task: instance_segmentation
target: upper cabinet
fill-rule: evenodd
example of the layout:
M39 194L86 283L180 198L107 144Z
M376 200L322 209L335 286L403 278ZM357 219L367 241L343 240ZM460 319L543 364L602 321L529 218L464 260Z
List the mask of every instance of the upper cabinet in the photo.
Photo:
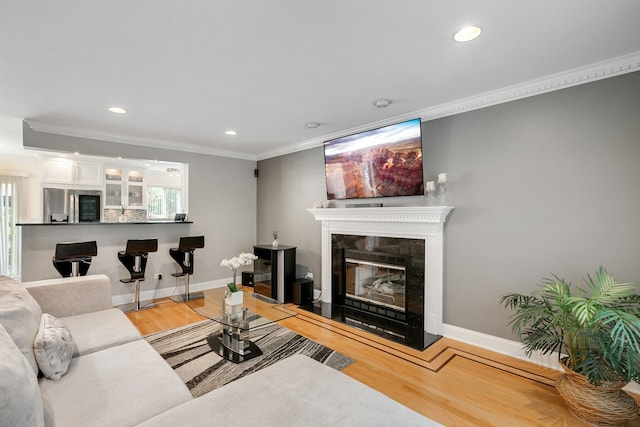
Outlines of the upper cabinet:
M77 161L75 164L75 183L85 185L102 185L103 182L102 177L102 171L103 169L102 164L93 162Z
M45 183L68 184L74 184L92 186L103 185L102 172L102 163L83 161L76 161L64 158L50 157L43 157L41 160L41 182Z
M105 208L115 208L124 207L130 209L146 209L145 196L144 173L143 171L131 169L126 169L118 167L105 167Z

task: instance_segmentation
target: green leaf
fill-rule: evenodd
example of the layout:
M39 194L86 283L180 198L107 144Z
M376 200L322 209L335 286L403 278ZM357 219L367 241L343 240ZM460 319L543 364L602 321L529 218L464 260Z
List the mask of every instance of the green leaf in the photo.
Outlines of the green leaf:
M585 289L574 288L567 282L555 275L548 279L544 279L537 290L528 295L514 293L505 295L499 300L504 307L514 311L509 320L513 331L521 341L527 354L537 351L543 353L564 352L569 355L571 366L577 372L585 375L590 382L596 384L621 378L640 381L640 304L639 285L632 283L617 283L612 275L601 266L594 276L587 275Z

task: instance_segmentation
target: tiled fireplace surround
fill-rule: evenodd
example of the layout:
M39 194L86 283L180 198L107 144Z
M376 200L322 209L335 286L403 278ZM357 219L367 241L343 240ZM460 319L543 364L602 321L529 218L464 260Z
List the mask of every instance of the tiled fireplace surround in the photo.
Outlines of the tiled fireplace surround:
M424 332L435 335L442 335L443 313L443 241L444 225L449 214L454 208L445 206L412 206L410 207L371 207L308 209L315 219L322 222L322 281L321 286L323 303L331 303L334 292L332 288L332 241L336 241L335 237L343 235L348 236L360 236L389 237L403 239L424 239L425 254L424 297Z

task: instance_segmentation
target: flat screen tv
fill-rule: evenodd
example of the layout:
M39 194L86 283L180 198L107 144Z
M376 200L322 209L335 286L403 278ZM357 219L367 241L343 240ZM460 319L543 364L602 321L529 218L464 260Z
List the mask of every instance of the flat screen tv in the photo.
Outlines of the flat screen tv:
M424 195L421 131L421 120L415 119L324 142L324 149L327 195L328 200Z

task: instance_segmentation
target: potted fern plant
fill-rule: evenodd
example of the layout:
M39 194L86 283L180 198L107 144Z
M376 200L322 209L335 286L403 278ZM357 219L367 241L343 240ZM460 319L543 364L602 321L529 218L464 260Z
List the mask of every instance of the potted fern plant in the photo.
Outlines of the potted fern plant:
M566 373L557 377L556 387L573 413L588 422L604 424L611 423L616 424L636 417L638 410L635 400L621 389L629 382L640 380L640 297L637 292L639 284L629 283L617 283L612 275L601 266L596 272L595 279L589 275L585 281L588 289L572 288L571 284L555 275L550 279L545 279L539 289L528 295L513 293L502 296L500 302L507 308L515 311L509 323L513 331L523 343L526 354L530 356L535 350L548 355L556 351Z

